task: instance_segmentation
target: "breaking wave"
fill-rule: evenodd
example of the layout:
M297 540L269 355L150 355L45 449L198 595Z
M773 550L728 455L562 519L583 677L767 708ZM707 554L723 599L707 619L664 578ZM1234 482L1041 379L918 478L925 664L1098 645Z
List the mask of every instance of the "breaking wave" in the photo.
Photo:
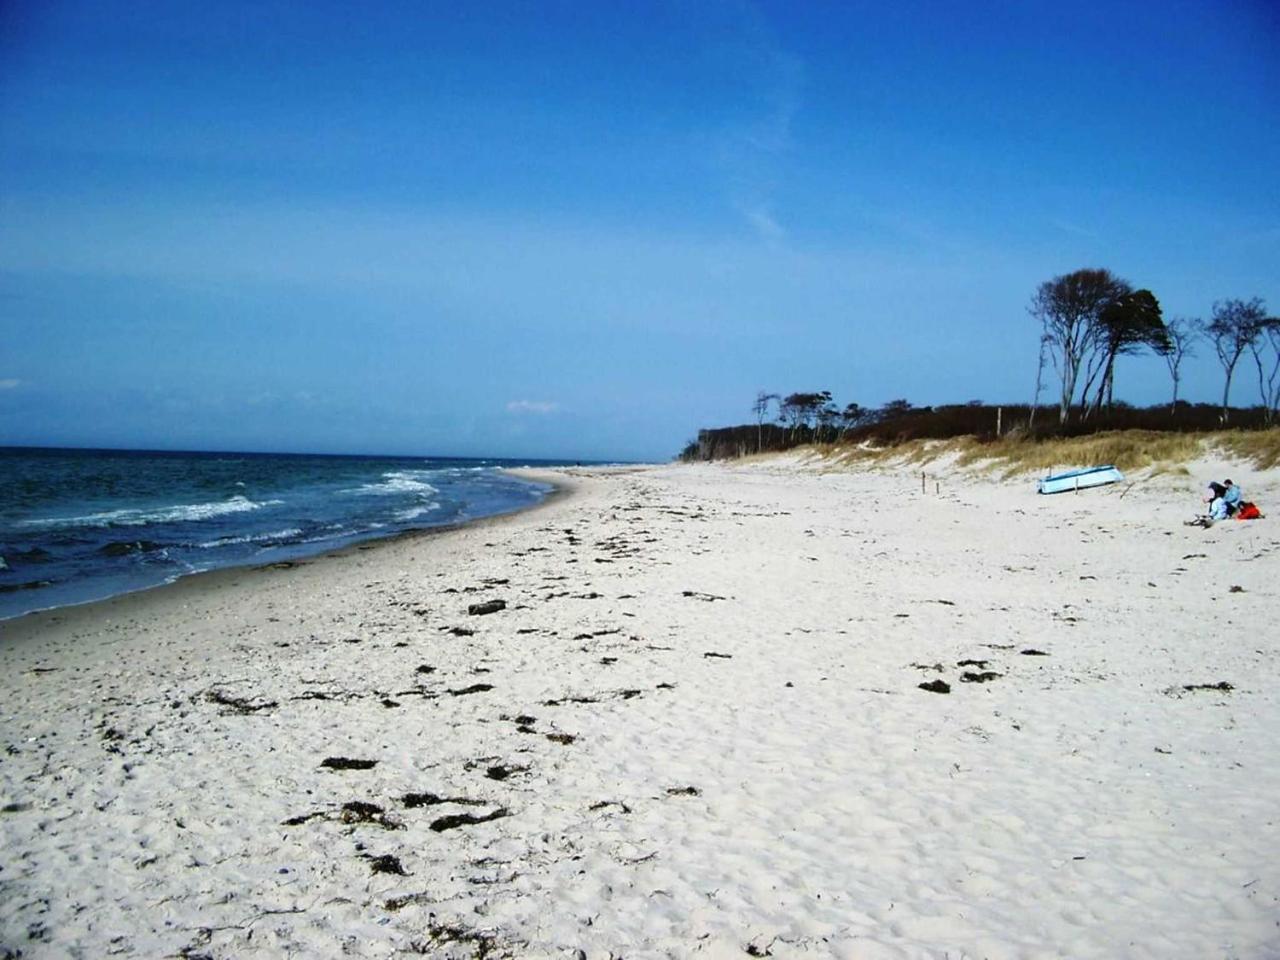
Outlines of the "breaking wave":
M126 508L72 517L43 518L21 521L17 525L37 529L56 529L80 527L144 526L150 524L205 520L227 515L254 511L263 507L283 504L281 500L254 502L243 496L237 495L227 500L157 508Z
M373 495L404 494L414 493L425 494L437 493L437 489L422 478L424 474L430 474L430 471L393 471L382 474L382 482L365 484L343 492L347 493Z

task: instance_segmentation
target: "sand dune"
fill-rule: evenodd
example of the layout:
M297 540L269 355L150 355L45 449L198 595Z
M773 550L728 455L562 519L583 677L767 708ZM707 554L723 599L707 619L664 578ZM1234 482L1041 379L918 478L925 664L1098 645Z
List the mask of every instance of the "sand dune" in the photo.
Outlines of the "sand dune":
M1191 529L1200 473L1045 499L1025 479L1005 482L933 467L922 494L918 467L838 474L782 459L747 465L569 472L556 478L574 491L533 512L435 535L406 538L282 569L228 571L123 599L1 624L0 957L500 956L537 957L1251 957L1280 955L1280 765L1277 761L1280 537L1274 520ZM1277 474L1235 470L1249 496L1280 514Z

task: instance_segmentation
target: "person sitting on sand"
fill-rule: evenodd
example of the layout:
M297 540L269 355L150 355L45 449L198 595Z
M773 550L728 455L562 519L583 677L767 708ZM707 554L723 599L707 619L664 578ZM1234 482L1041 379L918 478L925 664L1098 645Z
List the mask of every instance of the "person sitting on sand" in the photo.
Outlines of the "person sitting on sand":
M1209 504L1207 519L1211 522L1228 518L1228 513L1225 498L1226 489L1223 485L1216 482L1210 482L1203 500Z
M1229 478L1224 481L1224 492L1222 498L1224 502L1228 516L1234 516L1239 512L1243 498L1241 489Z

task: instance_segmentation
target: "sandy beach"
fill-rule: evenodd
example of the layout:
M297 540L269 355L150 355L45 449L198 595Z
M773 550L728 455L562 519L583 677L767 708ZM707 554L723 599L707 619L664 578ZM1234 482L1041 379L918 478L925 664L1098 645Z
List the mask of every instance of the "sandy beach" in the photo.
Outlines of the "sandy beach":
M533 511L430 535L410 536L278 568L228 570L129 597L0 623L0 957L455 957L1244 958L1280 956L1280 674L1280 520L1187 527L1204 480L1224 472L1220 462L1075 495L1037 497L1032 482L932 466L834 472L795 457L754 463L559 472L566 494ZM1280 474L1229 466L1249 497L1280 516Z

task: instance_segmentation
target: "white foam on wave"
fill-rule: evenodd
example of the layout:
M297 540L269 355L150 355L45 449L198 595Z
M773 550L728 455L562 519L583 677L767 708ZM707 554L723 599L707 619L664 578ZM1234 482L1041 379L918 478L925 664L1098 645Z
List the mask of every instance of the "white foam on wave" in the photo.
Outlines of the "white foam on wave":
M236 536L229 536L195 544L198 548L210 548L288 538L298 536L302 531L298 528L289 528L265 533Z
M427 475L432 475L432 471L394 471L382 474L382 482L378 483L364 484L359 487L342 491L346 493L372 495L405 494L413 493L428 494L437 492L436 488L422 478Z
M426 504L417 506L398 512L394 515L394 519L399 522L408 522L439 509L441 505L437 502L433 502Z
M282 504L282 500L255 502L238 494L228 500L157 508L125 508L80 516L36 519L20 521L18 525L38 529L53 529L88 526L99 527L124 526L141 526L156 523L208 520L215 517L257 510L263 507Z

